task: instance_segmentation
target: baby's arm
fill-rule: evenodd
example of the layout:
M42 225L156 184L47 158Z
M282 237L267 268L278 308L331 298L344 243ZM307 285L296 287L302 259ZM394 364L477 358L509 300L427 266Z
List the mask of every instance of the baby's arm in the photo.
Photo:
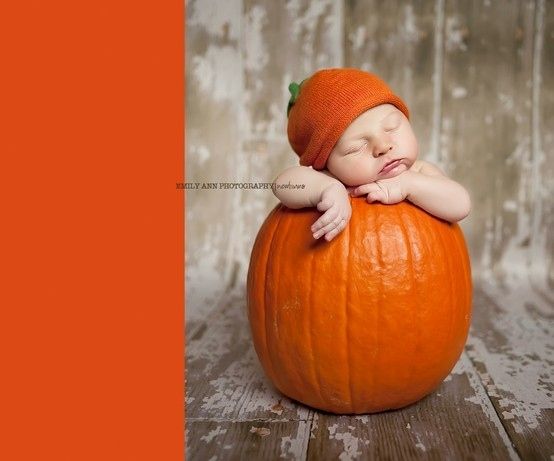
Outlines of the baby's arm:
M284 205L291 208L315 207L325 213L310 227L315 239L325 235L326 240L330 241L345 227L349 220L351 215L350 201L345 186L337 179L333 177L328 173L303 166L287 168L274 180L273 192Z
M371 203L377 201L387 204L394 204L404 200L408 200L431 214L447 221L454 222L462 220L469 214L471 206L469 194L461 185L447 177L439 168L430 163L423 161L418 161L410 169L394 177L375 181L354 188L351 193L354 197L367 194L367 201Z
M319 203L321 196L323 190L332 184L342 184L339 180L321 172L305 166L295 166L285 170L275 178L273 190L274 195L286 206L294 209L308 207L315 207Z
M471 207L471 202L469 194L465 188L458 183L449 178L437 167L430 163L421 161L421 168L417 171L410 170L406 172L411 176L408 185L406 199L433 215L450 222L456 222L462 220L469 214Z

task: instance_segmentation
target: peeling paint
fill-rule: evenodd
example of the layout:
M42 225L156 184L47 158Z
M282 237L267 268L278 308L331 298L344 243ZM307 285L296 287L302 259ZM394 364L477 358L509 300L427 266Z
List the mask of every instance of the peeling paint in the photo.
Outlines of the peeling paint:
M198 162L199 166L203 166L206 161L210 158L210 151L208 147L204 145L192 145L187 153L190 155Z
M200 437L200 440L207 442L205 443L210 443L213 439L219 435L227 433L227 429L222 428L218 424L217 428L216 428L205 435Z
M418 435L417 434L415 435L418 442L415 446L420 450L424 452L426 452L426 448L422 442L420 440Z
M244 66L247 71L258 71L268 64L269 56L262 37L262 27L268 22L266 10L262 5L254 5L247 13L245 19L246 22L245 26L248 30L249 38L244 44L245 52Z
M468 93L467 94L467 89L463 87L457 86L458 87L454 87L451 92L452 96L454 99L458 99L466 97Z
M209 240L205 240L200 248L196 248L192 255L187 255L186 259L192 258L198 262L193 266L187 265L185 269L186 299L186 321L189 323L198 322L204 319L204 316L219 302L224 290L222 276L218 270L220 262L218 253Z
M241 80L236 78L220 78L224 75L239 75L242 71L240 58L238 59L236 48L231 46L218 46L210 44L207 49L205 55L195 55L192 59L192 75L194 76L196 85L199 90L216 102L234 101L237 94L240 94L241 88Z
M250 433L253 433L261 437L265 437L271 434L271 433L270 429L264 427L260 427L252 426L250 429Z
M329 433L329 438L332 440L337 440L343 443L343 450L337 458L341 461L349 461L356 460L362 453L358 448L360 441L357 437L353 436L350 432L344 431L345 432L339 431L340 424L333 424L329 426L328 425L327 429Z
M552 339L554 335L554 325L550 319L537 316L530 318L525 309L526 304L537 306L537 312L551 312L551 307L538 295L533 292L526 277L522 277L517 284L514 279L510 281L510 288L497 286L493 281L484 285L484 289L502 311L495 319L495 329L509 340L509 346L498 350L493 349L479 338L472 335L468 344L472 345L468 353L473 359L486 365L488 373L480 377L491 395L502 396L498 401L503 413L509 413L518 419L510 418L514 428L521 428L523 424L530 429L537 428L543 412L554 409L554 400L551 390L554 374L554 351L552 347Z
M357 26L349 35L349 39L351 43L352 51L356 51L360 50L366 41L367 37L367 31L365 26ZM373 44L374 48L377 45Z
M217 37L224 37L226 33L231 40L238 40L239 36L238 22L229 19L237 16L236 12L240 10L242 2L239 0L226 0L224 3L219 0L199 0L187 2L187 27L196 26L203 28L211 34Z
M252 344L242 290L238 289L228 295L228 304L210 323L210 334L203 335L201 339L190 344L187 348L187 374L190 379L201 380L210 390L200 401L190 403L196 412L204 417L241 419L246 420L252 415L265 414L273 420L289 420L293 414L295 418L307 420L311 411L307 407L293 405L289 399L278 392L268 380L262 369ZM214 375L214 370L218 368L222 362L226 364L223 370ZM237 350L240 351L229 364L229 354L237 354ZM194 370L194 375L189 374L189 370ZM192 391L187 386L187 394Z
M308 447L308 443L309 439L308 435L309 429L309 422L301 421L299 420L295 436L285 436L281 438L279 458L291 459L292 460L305 459Z
M493 424L496 427L498 434L503 441L506 448L512 460L520 460L513 448L509 437L497 416L496 412L491 402L487 393L483 387L480 378L474 369L467 355L464 353L461 358L460 365L470 382L471 386L475 393L475 395L470 398L465 398L466 401L473 403L479 406L483 412Z
M464 39L468 36L468 31L467 26L462 24L460 18L454 16L446 19L446 27L445 46L448 51L467 51L467 46Z
M399 25L399 35L404 41L409 43L411 42L413 43L418 41L422 35L422 33L417 27L414 13L414 9L412 3L404 6L404 23Z

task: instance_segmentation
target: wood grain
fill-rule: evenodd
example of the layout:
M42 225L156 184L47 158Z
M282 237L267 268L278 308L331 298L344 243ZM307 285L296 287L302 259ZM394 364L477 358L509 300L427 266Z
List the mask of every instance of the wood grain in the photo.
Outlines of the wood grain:
M530 120L531 114L534 1L503 1L499 2L446 0L445 9L445 30L443 83L443 101L441 135L441 154L448 173L467 186L472 197L473 207L465 227L476 275L504 277L511 259L521 256L519 249L529 238L529 194L531 141Z
M282 422L262 421L241 421L237 422L225 421L193 421L188 424L187 438L196 442L187 446L186 459L191 461L226 460L276 460L280 459L293 460L305 459L309 438L309 428L312 421L286 421Z
M186 153L185 178L187 182L210 183L229 182L234 176L234 166L240 151L239 124L236 114L240 111L241 71L240 59L242 46L240 42L241 0L232 0L227 2L191 0L187 3L186 70ZM193 328L206 312L213 308L229 283L234 263L232 256L234 235L230 231L238 204L238 192L221 189L201 189L186 191L186 281L186 318L189 329ZM225 75L234 75L231 80Z
M435 64L434 43L436 31L436 7L433 2L411 1L390 1L384 2L374 0L370 1L346 1L345 6L345 66L361 68L381 76L409 107L411 120L420 148L421 159L432 160L436 153L430 152L433 133L433 116L436 104L434 100L432 80L437 78Z
M258 419L271 420L308 420L310 410L305 407L298 406L278 392L264 374L253 347L246 311L245 286L241 289L228 293L227 302L220 306L188 342L186 366L187 384L186 395L187 415L188 419L221 419L238 421Z
M533 177L540 175L539 181L533 181L534 186L532 202L540 205L535 213L532 225L531 256L531 277L535 288L554 302L554 232L551 231L554 225L554 166L554 92L554 1L539 0L536 5L535 24L535 40L534 53L535 57L532 106L533 152L535 159L536 165Z
M552 379L554 375L554 305L548 303L524 281L505 289L489 284L483 284L475 290L475 306L471 333L466 348L500 419L522 459L548 459L548 454L554 453L554 439L551 434L554 427L554 387Z
M243 56L244 88L243 96L244 108L241 126L241 160L234 167L237 177L245 181L273 181L280 172L286 168L298 164L298 158L289 145L286 132L286 109L290 96L288 85L293 81L299 82L321 67L336 67L342 65L342 26L343 20L341 3L330 0L300 0L283 3L269 0L243 0L244 13L243 18L244 41ZM245 280L250 252L258 229L269 211L279 202L270 190L245 190L240 193L240 205L237 209L240 216L236 225L241 229L237 234L234 256L239 266L237 281Z

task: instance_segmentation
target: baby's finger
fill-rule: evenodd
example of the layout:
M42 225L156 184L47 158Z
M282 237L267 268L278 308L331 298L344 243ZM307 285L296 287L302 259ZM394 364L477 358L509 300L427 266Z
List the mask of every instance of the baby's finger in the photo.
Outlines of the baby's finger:
M314 232L330 223L334 221L338 215L338 209L330 209L319 218L311 227L311 231Z
M381 203L384 199L385 198L383 193L379 191L371 191L373 192L369 192L366 199L368 203L371 203L375 201L381 201Z
M337 226L325 235L325 240L330 241L343 230L346 226L346 220L342 219Z
M343 224L345 222L345 218L337 217L336 219L319 230L314 233L313 236L317 239L323 235L327 234Z
M368 193L373 191L380 190L380 189L377 185L373 183L368 183L370 184L366 184L356 187L353 191L352 195L354 196L358 196L368 194Z
M325 225L319 229L313 232L313 235L315 239L317 239L324 235L335 228L338 224L334 221L332 221L332 222Z

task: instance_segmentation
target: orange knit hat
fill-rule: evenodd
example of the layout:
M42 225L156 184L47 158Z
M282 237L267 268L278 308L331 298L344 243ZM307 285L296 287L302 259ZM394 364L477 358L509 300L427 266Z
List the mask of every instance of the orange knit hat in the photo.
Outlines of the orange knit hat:
M300 165L311 166L315 169L323 169L334 146L350 123L365 111L381 104L389 103L394 105L409 118L409 111L403 101L391 91L385 82L375 75L355 68L333 68L318 71L299 85L293 82L289 87L291 95L287 112L288 116L288 139L293 149L299 156Z

